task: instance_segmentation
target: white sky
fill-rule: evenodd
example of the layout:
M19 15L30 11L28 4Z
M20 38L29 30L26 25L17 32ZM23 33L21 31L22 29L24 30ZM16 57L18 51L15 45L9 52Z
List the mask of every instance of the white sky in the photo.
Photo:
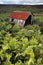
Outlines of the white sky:
M28 4L26 5L30 4L29 5L39 4L43 4L43 0L0 0L0 4Z

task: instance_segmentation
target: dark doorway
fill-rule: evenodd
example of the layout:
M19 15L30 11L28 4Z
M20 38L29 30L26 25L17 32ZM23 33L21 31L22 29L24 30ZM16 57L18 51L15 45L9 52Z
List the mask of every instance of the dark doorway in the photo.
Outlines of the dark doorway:
M31 19L32 15L30 15L27 19L24 26L29 25L27 24L31 24Z
M11 21L12 22L15 20L12 18Z

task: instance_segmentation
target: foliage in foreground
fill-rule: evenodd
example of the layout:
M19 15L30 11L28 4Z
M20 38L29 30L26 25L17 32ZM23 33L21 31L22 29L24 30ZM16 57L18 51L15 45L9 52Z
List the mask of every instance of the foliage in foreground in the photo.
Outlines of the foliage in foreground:
M0 22L0 65L43 65L43 35L41 34L39 26L34 24L35 25L29 25L25 27L24 28L18 25L14 25L7 22Z

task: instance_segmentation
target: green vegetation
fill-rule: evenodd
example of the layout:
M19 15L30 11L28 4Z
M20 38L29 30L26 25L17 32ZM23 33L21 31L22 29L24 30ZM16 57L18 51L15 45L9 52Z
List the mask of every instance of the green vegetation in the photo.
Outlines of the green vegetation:
M4 9L3 8L1 9L0 10L0 18L3 20L0 20L0 65L43 65L43 17L41 16L34 16L34 19L36 20L34 20L32 25L28 25L24 27L22 27L19 25L15 25L11 23L10 23L8 19L10 18L8 17L10 13L8 13L14 10L13 8L9 9L8 7L8 11L6 8L6 10ZM42 10L39 10L35 9L34 11L30 8L29 10L32 12L39 12L37 11L41 12L40 11L42 12ZM16 8L15 6L15 10L19 9L18 10L21 8L17 9L19 8ZM26 9L27 12L28 10L27 11L28 8L27 6L27 10L25 7L24 10ZM2 9L4 10L3 11L2 13Z
M2 6L4 7L0 7L0 13L3 13L15 11L31 11L33 13L42 13L43 11L43 9L38 8L30 6ZM2 11L3 11L4 12L2 12Z
M34 18L39 21L42 22L43 22L43 16L39 15L35 15Z
M0 22L0 65L43 65L43 34L41 34L40 27L39 26L35 24L26 26L24 27L19 26L21 25L14 25L8 22Z

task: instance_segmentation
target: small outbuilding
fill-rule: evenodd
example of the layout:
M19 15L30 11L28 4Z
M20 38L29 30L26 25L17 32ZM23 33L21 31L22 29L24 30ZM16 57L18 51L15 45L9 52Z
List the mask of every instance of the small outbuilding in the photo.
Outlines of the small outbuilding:
M20 24L22 26L29 25L27 24L32 24L33 16L31 12L18 11L14 11L16 12L12 12L10 15L10 22L17 24Z

